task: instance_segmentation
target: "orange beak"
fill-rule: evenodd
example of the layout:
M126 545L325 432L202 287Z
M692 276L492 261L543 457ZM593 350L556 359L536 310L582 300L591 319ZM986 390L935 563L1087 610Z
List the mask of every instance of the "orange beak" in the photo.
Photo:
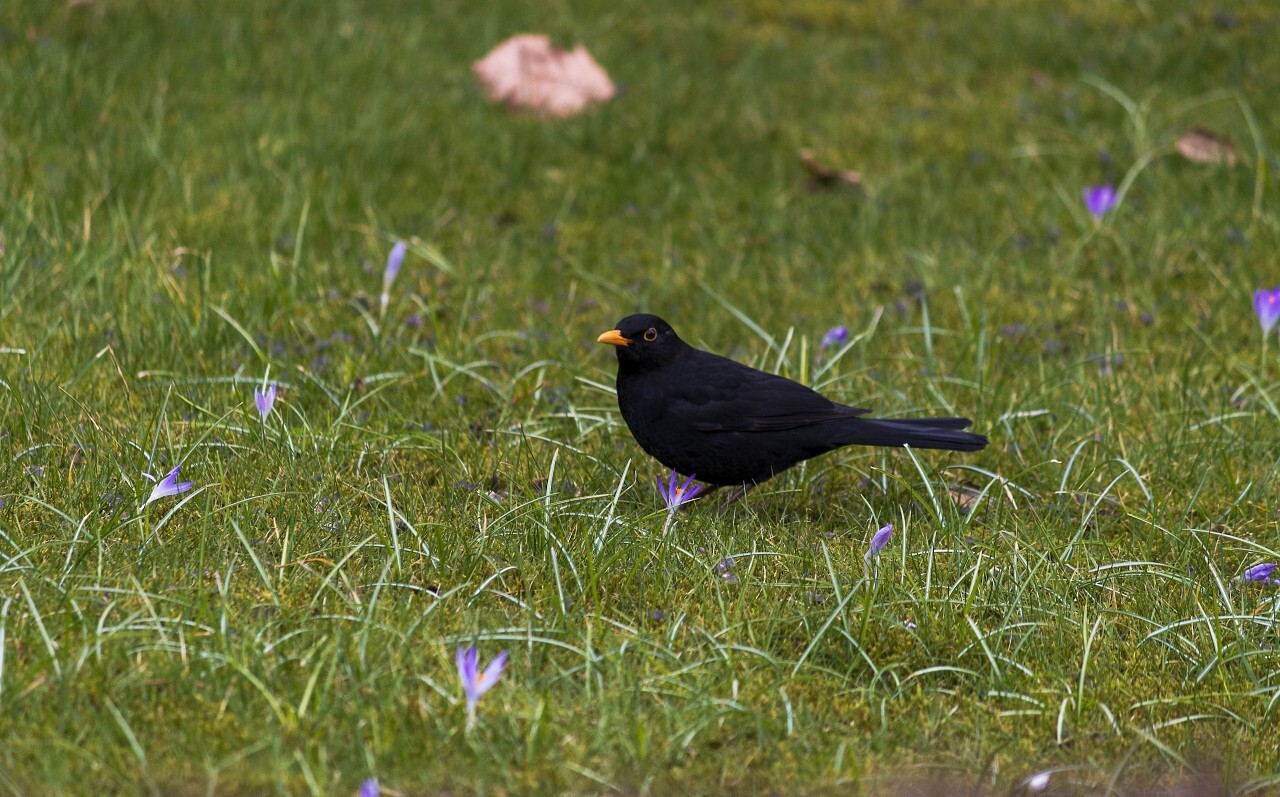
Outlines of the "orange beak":
M624 337L619 330L615 329L606 332L597 337L597 342L617 346L629 346L630 340Z

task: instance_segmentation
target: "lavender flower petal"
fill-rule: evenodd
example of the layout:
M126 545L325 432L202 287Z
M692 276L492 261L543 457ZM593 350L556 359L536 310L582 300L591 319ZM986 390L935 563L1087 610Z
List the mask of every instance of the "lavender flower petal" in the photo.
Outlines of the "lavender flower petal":
M404 241L400 241L395 244L389 255L384 271L383 287L379 299L381 317L385 317L390 298L390 288L402 264L408 247Z
M846 326L840 325L829 330L822 338L820 349L823 350L831 346L841 346L847 342L849 338L849 331Z
M674 511L683 504L694 499L699 494L705 490L705 485L692 485L697 474L690 475L681 485L677 486L678 473L673 470L670 475L668 483L664 486L661 476L657 477L657 487L663 502L669 510Z
M265 420L272 410L277 394L277 383L271 383L265 391L255 388L254 394L256 407L261 417Z
M1103 184L1083 189L1083 195L1084 203L1087 209L1095 218L1100 220L1104 215L1115 207L1117 200L1116 192L1113 187L1107 184Z
M1239 579L1245 582L1250 583L1280 584L1280 576L1274 576L1273 573L1280 566L1276 563L1263 563L1249 567Z
M384 290L389 288L396 277L403 263L407 250L407 244L403 241L398 241L394 246L388 257L384 271Z
M194 482L177 482L180 466L175 466L166 476L155 485L144 506L157 500L182 493L192 488Z
M877 556L888 543L891 537L893 529L892 523L889 523L878 530L873 536L868 550L864 557L869 560Z
M691 485L696 475L695 474L688 477L679 489L677 498L679 503L684 503L692 500L706 488L702 485Z
M477 659L478 654L475 646L467 648L459 647L456 652L456 664L459 677L469 705L473 705L478 696L474 694L474 684L476 679Z
M1264 335L1269 334L1280 320L1280 287L1269 289L1260 289L1255 292L1253 300L1254 308L1262 327Z
M504 669L509 653L504 650L494 657L481 674L479 670L477 649L472 646L468 648L458 648L456 654L456 665L467 703L469 713L473 712L481 696L497 683Z
M496 655L485 668L477 680L476 685L477 695L482 695L496 684L505 668L508 657L508 651L504 650Z

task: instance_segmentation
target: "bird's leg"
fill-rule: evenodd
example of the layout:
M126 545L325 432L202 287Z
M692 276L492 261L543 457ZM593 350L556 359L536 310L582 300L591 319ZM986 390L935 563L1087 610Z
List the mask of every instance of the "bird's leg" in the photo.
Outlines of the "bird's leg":
M706 489L699 495L699 499L703 499L708 498L722 489L723 485L708 485Z
M722 513L726 511L728 507L742 499L753 485L743 485L732 492L723 496L719 503L718 511ZM698 498L708 498L713 494L717 493L723 489L726 485L710 485Z
M718 511L722 514L728 511L729 507L741 500L754 485L745 484L740 487L725 497L721 502Z

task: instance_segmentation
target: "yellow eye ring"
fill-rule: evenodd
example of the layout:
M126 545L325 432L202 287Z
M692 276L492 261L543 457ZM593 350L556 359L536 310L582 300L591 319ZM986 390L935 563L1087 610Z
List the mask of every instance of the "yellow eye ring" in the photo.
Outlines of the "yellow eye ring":
M645 341L651 342L657 339L657 332L655 328L650 328L646 330L643 336Z

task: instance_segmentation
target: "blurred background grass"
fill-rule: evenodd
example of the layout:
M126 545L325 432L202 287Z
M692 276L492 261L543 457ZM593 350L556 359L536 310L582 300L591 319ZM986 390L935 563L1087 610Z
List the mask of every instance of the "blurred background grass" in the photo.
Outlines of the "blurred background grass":
M0 3L0 408L3 786L12 792L343 792L371 774L406 793L823 791L925 778L936 768L1000 789L1048 766L1089 787L1202 766L1263 787L1278 765L1271 733L1280 687L1274 591L1242 589L1231 577L1276 553L1276 345L1262 355L1249 294L1276 281L1274 187L1280 13L1264 3L671 3ZM692 343L797 377L814 378L816 340L836 323L866 334L817 380L833 397L887 414L969 413L995 444L976 458L856 451L811 462L724 517L695 505L661 541L651 462L628 437L609 394L614 358L593 337L636 309L662 314ZM587 46L621 87L615 102L565 122L513 114L484 100L468 66L504 37L528 29ZM483 700L477 734L463 738L451 651L470 641L515 654L503 684ZM1235 169L1187 163L1171 151L1175 138L1197 124L1233 139L1242 161ZM808 146L822 162L863 172L865 192L810 191L797 152ZM181 462L201 492L136 512L151 474ZM1082 208L1082 187L1131 179L1123 204L1099 226ZM875 583L860 581L866 538L890 519L901 532ZM414 242L384 320L376 312L385 253L401 237ZM284 386L276 415L264 426L252 413L251 390L268 372ZM962 480L985 492L975 508L948 497Z

